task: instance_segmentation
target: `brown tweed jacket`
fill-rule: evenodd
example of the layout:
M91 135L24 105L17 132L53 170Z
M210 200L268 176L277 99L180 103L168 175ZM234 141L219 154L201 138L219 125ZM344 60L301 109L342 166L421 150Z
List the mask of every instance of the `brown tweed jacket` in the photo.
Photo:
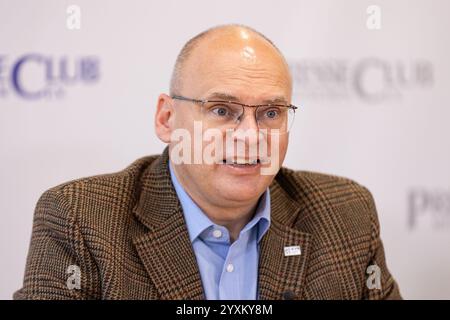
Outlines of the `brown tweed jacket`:
M123 171L74 180L47 190L40 198L36 207L31 242L28 255L23 287L14 294L14 299L203 299L204 295L200 276L179 201L171 181L167 165L168 153L167 147L162 155L144 157L137 160ZM305 299L390 299L401 298L398 287L386 266L375 205L369 191L351 180L334 176L282 168L271 185L271 225L261 242L258 284L261 299L280 299L284 298ZM377 264L381 270L381 289L368 289L366 269L370 264ZM81 273L80 289L69 289L67 284L69 276L67 270L70 265L79 266ZM299 244L302 255L284 257L283 247Z

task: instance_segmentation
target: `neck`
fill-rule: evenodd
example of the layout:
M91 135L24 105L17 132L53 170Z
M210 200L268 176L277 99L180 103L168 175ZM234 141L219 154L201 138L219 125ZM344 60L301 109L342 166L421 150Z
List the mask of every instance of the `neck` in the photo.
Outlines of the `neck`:
M211 221L218 225L224 226L228 231L230 235L230 243L234 242L238 238L241 231L249 221L253 218L258 201L247 206L236 208L225 208L221 207L213 206L203 203L204 204L198 204L202 201L197 202L197 201L194 197L193 199L202 210L208 217ZM222 217L232 217L230 218L224 218Z

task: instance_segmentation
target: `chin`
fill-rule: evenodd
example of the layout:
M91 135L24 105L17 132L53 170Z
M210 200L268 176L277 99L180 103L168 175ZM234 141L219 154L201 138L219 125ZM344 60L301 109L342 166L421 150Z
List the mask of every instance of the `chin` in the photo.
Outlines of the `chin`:
M247 184L239 184L231 185L225 188L223 186L221 189L222 197L227 199L239 201L244 201L248 200L249 201L253 199L258 198L265 189L261 191L254 186L256 185Z

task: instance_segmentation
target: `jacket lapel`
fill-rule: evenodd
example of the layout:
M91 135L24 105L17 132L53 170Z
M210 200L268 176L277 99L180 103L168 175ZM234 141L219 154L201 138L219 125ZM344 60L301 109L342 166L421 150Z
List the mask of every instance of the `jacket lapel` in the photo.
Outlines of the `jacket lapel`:
M160 298L173 300L180 299L204 299L204 295L200 276L194 252L191 245L181 206L177 197L171 181L167 163L168 159L168 149L166 148L161 156L154 161L143 175L142 182L142 188L140 198L134 209L137 218L149 229L147 233L134 240L135 248L159 294Z
M271 193L271 225L267 233L261 240L259 270L259 299L264 300L291 299L300 299L302 296L302 291L304 282L310 248L311 234L301 231L296 228L291 227L296 220L299 213L302 209L302 205L292 200L280 186L276 178L270 187ZM299 246L301 251L300 255L285 256L284 249L287 246Z

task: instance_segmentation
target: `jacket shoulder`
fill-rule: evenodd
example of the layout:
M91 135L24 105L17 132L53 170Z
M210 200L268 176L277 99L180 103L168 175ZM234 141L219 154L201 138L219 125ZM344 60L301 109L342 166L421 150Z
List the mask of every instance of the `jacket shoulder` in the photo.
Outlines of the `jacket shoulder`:
M145 170L159 155L152 155L139 158L122 170L116 172L101 174L79 178L62 183L46 190L40 197L37 203L35 216L39 213L43 221L50 221L56 219L63 225L68 226L75 222L93 227L92 223L95 222L100 226L105 225L114 220L112 213L116 217L120 216L127 212L134 203L136 190L138 187L139 180Z
M375 227L375 232L379 232L379 224L375 205L373 197L370 191L364 186L352 179L336 175L310 171L294 170L283 167L280 171L276 178L278 183L285 192L288 193L292 200L301 203L304 207L305 214L297 219L304 222L307 220L317 224L321 221L328 221L327 223L334 221L338 224L344 225L350 230L357 230L364 233L370 234Z
M84 177L67 181L48 189L43 193L51 193L64 195L69 197L78 196L94 191L102 193L104 195L114 196L133 185L140 177L145 169L160 155L152 155L148 156L142 157L133 162L122 170L110 173L107 173Z
M276 178L280 182L280 184L289 194L306 197L315 196L322 196L332 204L337 204L340 202L359 200L367 201L369 196L371 197L370 193L366 187L355 181L349 178L336 175L310 171L298 170L282 167Z

